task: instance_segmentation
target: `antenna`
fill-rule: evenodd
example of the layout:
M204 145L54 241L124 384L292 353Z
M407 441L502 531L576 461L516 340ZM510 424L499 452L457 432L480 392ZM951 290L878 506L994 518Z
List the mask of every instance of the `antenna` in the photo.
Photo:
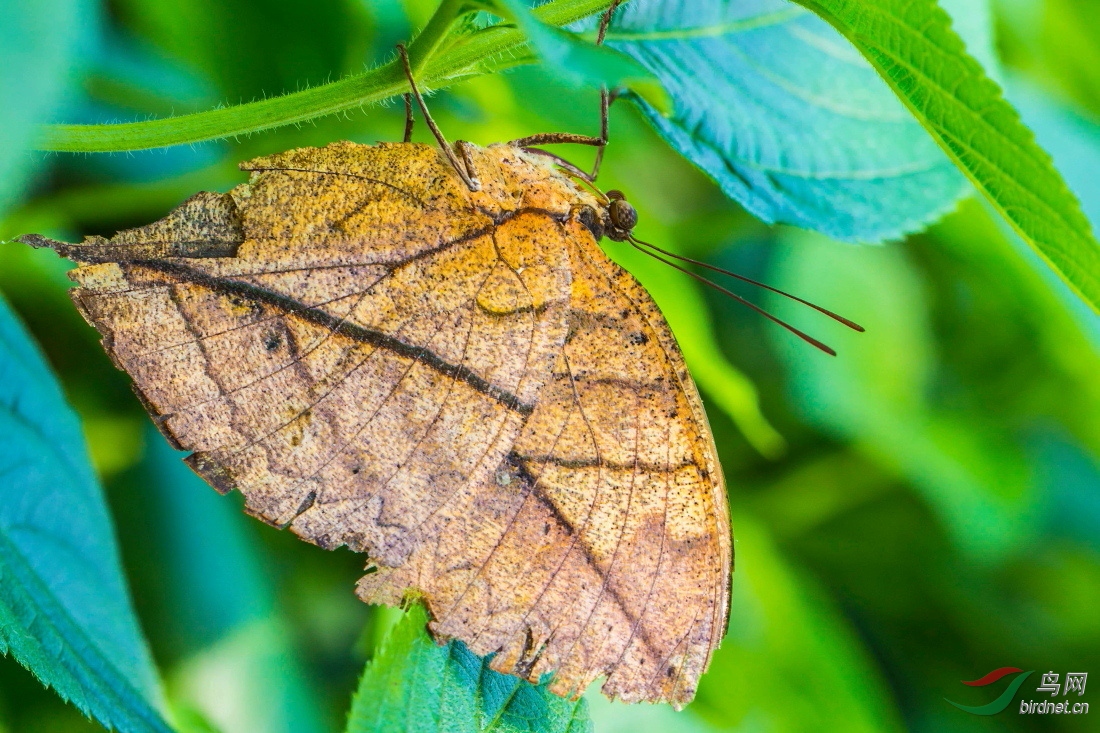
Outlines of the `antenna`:
M727 275L776 293L808 306L859 332L864 332L864 328L854 322L806 300L754 280L700 261L672 253L631 236L628 241L641 252L657 260L730 297L791 332L812 346L831 356L837 356L834 349L739 295L703 277L672 261L665 259L661 255L700 266L719 273Z
M718 273L729 276L777 294L807 306L858 332L865 332L864 328L853 321L809 301L774 287L739 274L704 262L670 252L652 244L632 237L630 241L650 248L663 255L685 262L693 264Z

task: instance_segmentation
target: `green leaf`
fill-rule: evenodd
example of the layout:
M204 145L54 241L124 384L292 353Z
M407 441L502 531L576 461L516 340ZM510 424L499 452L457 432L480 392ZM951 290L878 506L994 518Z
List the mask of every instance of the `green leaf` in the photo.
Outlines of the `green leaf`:
M437 646L426 633L427 610L418 603L396 624L363 674L349 714L347 733L385 733L400 731L468 733L584 733L591 730L585 700L570 701L548 692L544 685L536 686L512 676L489 670L488 661L473 654L459 640Z
M1007 89L1010 99L1019 110L1025 122L1035 133L1039 141L1052 155L1055 163L1073 192L1079 197L1085 214L1093 224L1094 234L1100 218L1100 178L1095 174L1100 168L1100 125L1061 103L1039 89L1017 78L1011 78ZM1040 259L1033 251L1024 247L1021 241L1020 248L1039 272L1043 274L1076 315L1084 328L1090 332L1095 343L1100 347L1100 316L1077 297ZM1014 243L1020 240L1013 236Z
M7 2L0 5L0 212L21 193L24 178L31 168L32 160L25 152L32 144L36 125L47 120L55 110L70 79L84 29L95 14L86 0L37 0L33 2Z
M764 221L789 223L851 241L877 242L920 229L946 212L970 189L962 175L855 49L827 23L786 0L669 0L665 2L631 2L618 11L607 38L609 45L631 55L659 76L675 100L675 112L667 119L645 104L641 107L661 135L679 152L710 175L728 195ZM966 21L971 43L991 59L987 5L984 1L956 0L952 4Z
M657 76L632 58L605 46L597 46L573 33L555 28L539 21L527 5L519 0L489 0L486 4L491 10L516 23L528 38L536 53L562 81L574 86L605 87L611 89L624 88L643 99L661 114L669 114L672 109L672 102Z
M933 0L798 0L825 19L854 43L960 168L1014 228L1094 309L1100 310L1100 247L1076 200L1046 154L978 62L968 54L959 36L952 30L949 15Z
M66 403L43 360L4 302L0 300L0 541L0 652L9 653L68 701L106 725L130 733L171 730L157 711L160 696L155 670L129 601L106 505L87 458L79 422Z

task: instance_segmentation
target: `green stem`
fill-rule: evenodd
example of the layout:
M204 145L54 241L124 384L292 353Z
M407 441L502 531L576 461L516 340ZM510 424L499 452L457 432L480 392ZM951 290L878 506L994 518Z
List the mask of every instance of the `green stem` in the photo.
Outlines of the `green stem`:
M42 126L36 146L40 150L71 152L119 152L193 143L248 134L367 106L408 91L400 63L393 61L381 67L324 85L268 99L176 117L128 123L97 125L54 124ZM464 0L444 0L426 27L408 48L418 77L426 88L439 89L468 76L531 62L530 54L518 53L527 41L521 32L510 26L493 26L455 40L455 21L473 5ZM556 0L533 10L540 21L561 27L607 8L610 0ZM452 39L456 41L442 52L435 53Z
M442 0L426 26L408 47L410 65L415 78L419 77L426 64L449 36L456 23L465 15L478 9L467 0Z

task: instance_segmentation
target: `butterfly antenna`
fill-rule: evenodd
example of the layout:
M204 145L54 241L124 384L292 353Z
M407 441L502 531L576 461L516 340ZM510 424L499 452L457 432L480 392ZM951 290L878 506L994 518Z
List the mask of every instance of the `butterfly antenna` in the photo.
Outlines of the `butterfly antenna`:
M635 239L630 238L631 245L645 254L659 261L732 298L786 329L814 347L831 356L836 356L836 352L832 348L737 294L701 276L638 245Z
M635 244L648 247L663 255L680 261L689 263L742 281L777 294L807 306L858 332L865 332L864 327L823 307L787 292L731 271L710 264L668 251L650 243L631 237L631 241Z

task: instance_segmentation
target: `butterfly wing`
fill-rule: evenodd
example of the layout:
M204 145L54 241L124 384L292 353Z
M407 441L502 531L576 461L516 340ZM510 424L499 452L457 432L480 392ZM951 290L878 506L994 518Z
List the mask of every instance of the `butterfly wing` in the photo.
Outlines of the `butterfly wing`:
M544 214L516 212L500 223L475 209L436 150L426 146L355 146L344 144L253 161L253 182L229 194L199 194L162 222L105 240L55 248L86 265L75 271L74 299L88 320L102 332L108 352L131 377L157 422L176 445L194 451L189 463L222 492L236 487L246 497L248 511L326 547L346 545L390 564L400 564L415 542L417 518L467 483L492 470L512 447L564 336L569 277L563 240L525 238L503 258L493 238L533 227Z
M701 404L667 325L645 291L602 253L579 213L594 203L542 163L506 145L473 151L484 191L471 195L431 147L414 145L361 146L346 143L253 160L251 183L228 194L198 194L160 223L75 246L34 239L81 263L73 297L168 437L191 452L190 465L220 491L241 490L250 513L329 549L342 545L368 553L373 564L358 588L364 600L399 604L411 590L428 602L437 636L462 638L479 654L497 653L493 667L533 679L552 672L554 691L571 695L606 673L605 692L630 700L687 702L725 626L731 545L724 490Z
M359 583L365 600L396 602L409 586L424 592L436 619L433 631L465 640L477 654L496 653L493 668L537 680L545 673L553 673L552 691L577 695L597 676L608 675L603 692L630 701L669 701L678 706L690 700L711 653L725 632L732 555L725 489L705 414L672 334L651 298L633 277L609 260L583 226L572 220L561 227L568 242L572 275L569 331L532 414L511 451L482 490L436 522L432 536L401 568L380 568Z

